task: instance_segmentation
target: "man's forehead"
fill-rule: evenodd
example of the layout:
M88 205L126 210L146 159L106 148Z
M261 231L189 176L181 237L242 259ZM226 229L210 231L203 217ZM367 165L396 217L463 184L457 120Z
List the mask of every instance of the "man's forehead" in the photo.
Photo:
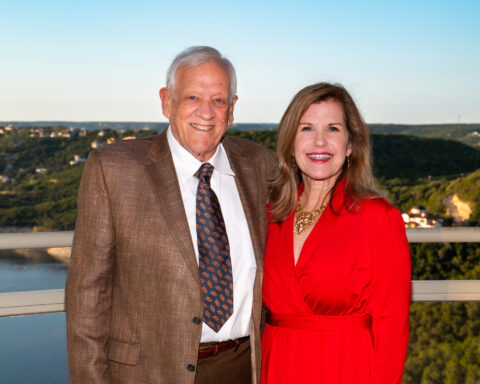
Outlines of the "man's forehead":
M178 69L175 80L177 91L183 91L187 89L197 89L213 88L220 92L224 91L228 93L230 84L230 79L226 70L220 65L214 61L209 61L193 66L183 66ZM203 64L209 64L207 66Z

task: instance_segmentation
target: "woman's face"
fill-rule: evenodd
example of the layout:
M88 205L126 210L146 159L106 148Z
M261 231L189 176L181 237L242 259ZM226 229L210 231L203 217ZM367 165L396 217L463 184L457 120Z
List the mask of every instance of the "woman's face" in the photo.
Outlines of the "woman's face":
M336 176L340 173L347 156L351 154L351 146L345 121L343 108L341 104L334 100L328 100L318 103L312 104L306 111L300 120L294 144L294 154L296 162L302 173L304 182L315 181L334 183Z

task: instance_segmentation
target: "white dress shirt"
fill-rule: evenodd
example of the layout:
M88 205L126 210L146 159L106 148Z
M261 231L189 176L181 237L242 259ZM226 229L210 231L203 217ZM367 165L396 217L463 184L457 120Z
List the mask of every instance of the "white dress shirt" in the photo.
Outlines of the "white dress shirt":
M224 147L220 143L215 153L208 161L214 168L210 183L211 187L217 195L221 208L229 241L233 280L233 298L234 304L233 313L217 333L204 323L202 325L202 331L201 342L219 342L231 339L235 339L249 335L252 310L254 280L256 271L256 265L252 243L244 211L235 182L235 174L231 168ZM169 126L167 133L168 143L171 151L192 240L198 262L198 254L196 224L196 194L199 181L194 175L203 163L198 160L184 148L178 142L173 135Z

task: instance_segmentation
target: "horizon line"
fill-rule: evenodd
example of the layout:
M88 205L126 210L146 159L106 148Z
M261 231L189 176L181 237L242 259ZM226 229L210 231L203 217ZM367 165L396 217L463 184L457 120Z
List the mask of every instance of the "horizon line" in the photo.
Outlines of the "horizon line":
M169 124L169 121L157 121L123 120L0 120L0 124L32 123L64 123L68 122L75 123L133 123L158 124ZM412 123L374 122L372 123L368 122L364 122L368 125L383 125L416 126L426 125L430 126L455 125L480 125L480 122L456 122L434 123ZM228 127L243 124L253 124L274 125L278 125L280 122L236 122L229 125Z

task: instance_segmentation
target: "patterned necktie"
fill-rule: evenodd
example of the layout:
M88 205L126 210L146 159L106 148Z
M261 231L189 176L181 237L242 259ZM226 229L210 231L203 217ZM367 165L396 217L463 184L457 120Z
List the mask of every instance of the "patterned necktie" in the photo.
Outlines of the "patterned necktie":
M233 313L233 285L229 243L221 208L217 196L210 186L210 180L214 167L208 163L204 163L195 174L199 181L196 198L196 219L197 243L199 254L199 269L204 301L204 322L217 333L223 325Z

